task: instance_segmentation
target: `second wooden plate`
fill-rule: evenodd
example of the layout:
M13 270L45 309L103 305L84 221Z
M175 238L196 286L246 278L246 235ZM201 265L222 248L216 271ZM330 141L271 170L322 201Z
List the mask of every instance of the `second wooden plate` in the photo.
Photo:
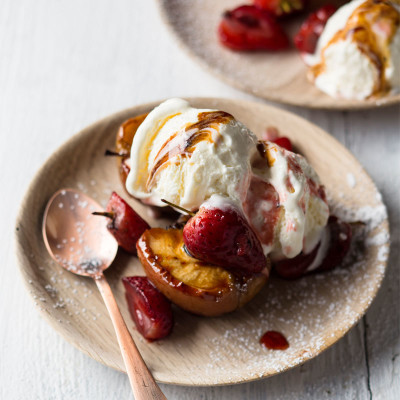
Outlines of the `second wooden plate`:
M232 86L267 100L299 106L322 109L359 109L372 108L394 104L400 102L400 93L395 94L389 93L383 96L362 100L349 100L333 98L320 91L306 79L307 68L301 59L298 51L294 47L286 51L274 52L234 52L220 45L217 36L217 28L223 12L243 4L243 0L205 0L199 1L177 0L158 0L163 19L170 28L180 44L197 61L207 69ZM294 37L300 26L307 16L306 12L297 18L287 20L284 24L290 38ZM319 0L310 1L320 6L323 2Z

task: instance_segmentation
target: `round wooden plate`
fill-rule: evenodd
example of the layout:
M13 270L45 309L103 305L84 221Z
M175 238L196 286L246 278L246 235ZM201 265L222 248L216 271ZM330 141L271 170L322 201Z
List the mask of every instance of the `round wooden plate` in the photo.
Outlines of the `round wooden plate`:
M234 52L220 45L217 36L217 28L223 12L243 4L243 0L205 0L199 1L177 0L158 0L159 6L164 20L184 49L206 68L230 85L259 97L277 102L306 107L322 109L360 109L391 105L400 102L400 93L389 93L383 96L361 100L349 100L333 98L320 91L306 79L307 68L301 59L298 52L294 47L287 51L275 52ZM291 39L298 32L299 27L306 17L307 13L285 22L285 28ZM321 0L312 0L317 5L321 6Z
M175 313L176 324L171 336L159 342L147 343L135 329L126 305L121 277L127 275L144 274L139 260L120 250L114 263L106 274L124 316L143 357L158 381L172 384L193 385L215 385L245 382L269 376L296 366L317 355L344 335L364 313L377 292L385 271L389 240L386 210L374 184L354 157L332 137L316 126L290 113L259 103L222 99L194 98L189 100L193 106L220 109L231 113L259 135L270 125L278 127L283 135L290 137L297 149L303 153L318 172L325 185L335 211L353 220L363 220L367 225L368 234L360 261L324 274L313 275L294 281L272 278L256 298L242 309L219 318L207 318L192 315L176 308ZM139 106L117 113L90 126L74 136L54 153L39 170L28 190L21 206L16 227L16 249L20 270L37 307L48 322L67 340L88 355L113 368L123 371L124 366L110 319L98 291L91 279L76 276L62 269L49 257L42 238L41 227L44 208L53 193L64 186L80 189L105 205L113 189L128 198L119 180L115 159L103 156L105 149L113 149L117 130L123 121L133 116L147 112L159 103ZM260 337L265 330L278 330L287 337L291 347L284 351L267 350L259 345ZM166 226L168 222L148 218L146 208L131 198L129 203L154 226Z

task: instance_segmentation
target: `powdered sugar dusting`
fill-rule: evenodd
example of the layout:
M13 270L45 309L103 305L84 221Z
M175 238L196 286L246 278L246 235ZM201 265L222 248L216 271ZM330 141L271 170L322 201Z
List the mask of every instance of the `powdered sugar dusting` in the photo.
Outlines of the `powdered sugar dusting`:
M164 358L177 351L186 354L194 352L202 361L186 365L188 374L195 376L200 373L209 383L233 382L255 379L283 371L291 367L299 365L312 358L343 335L358 319L365 308L371 303L376 291L376 281L383 276L388 252L389 235L383 224L386 218L386 208L378 202L374 206L359 208L340 209L340 217L345 220L363 222L358 225L357 246L353 246L352 254L341 267L327 273L310 275L295 281L286 281L272 276L260 294L243 308L233 313L214 319L206 319L175 309L176 324L172 336L159 343L160 357ZM72 298L62 298L48 286L47 293L53 293L51 308L60 313L60 323L67 323L72 318L77 319L86 325L97 324L101 313L85 304L85 298L94 294L87 286L87 280L75 280L66 271L51 276L51 287L58 287L72 292L77 291ZM291 345L286 351L269 350L260 345L259 341L265 330L276 330L284 334ZM367 261L372 257L377 260L372 269ZM200 342L202 351L201 356L196 352ZM47 307L48 302L40 302L41 306ZM128 326L132 327L131 321L127 320ZM143 343L144 348L150 344ZM232 359L237 360L232 365Z
M316 355L339 338L355 323L372 300L377 290L377 284L383 276L389 249L389 234L386 227L387 212L378 192L370 206L342 208L347 199L347 193L336 196L344 200L339 203L331 202L331 210L343 220L363 222L358 226L357 245L352 248L352 256L345 261L341 267L327 273L310 275L295 281L285 281L272 276L260 294L243 308L218 318L208 319L192 315L181 310L175 309L176 324L172 336L156 344L148 344L135 335L145 357L148 346L156 346L161 359L167 360L169 355L178 351L184 356L195 354L196 363L185 363L187 375L195 377L199 375L210 384L235 382L260 378L303 363ZM41 288L37 299L38 307L56 314L59 322L66 325L73 319L86 328L97 327L102 316L93 304L100 304L99 295L90 280L73 276L51 261L51 265L42 265L49 286ZM289 341L290 347L283 351L268 350L259 344L260 337L267 330L276 330L283 333ZM64 246L74 246L80 241L79 234L65 238ZM134 274L144 274L141 268L135 260ZM125 316L127 316L126 304L122 301L120 305ZM96 295L96 302L86 301ZM134 324L127 319L127 323L130 329ZM162 379L162 372L158 371L157 378ZM362 186L359 180L357 187Z
M357 182L356 183L356 179L354 175L355 174L349 173L347 173L347 183L350 188L354 188L355 187Z

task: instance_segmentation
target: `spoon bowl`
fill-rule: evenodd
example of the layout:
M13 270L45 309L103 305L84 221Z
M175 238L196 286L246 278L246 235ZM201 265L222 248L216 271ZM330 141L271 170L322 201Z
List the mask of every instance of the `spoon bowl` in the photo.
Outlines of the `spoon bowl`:
M107 268L111 265L117 253L118 245L116 241L107 229L105 219L91 214L103 208L91 198L83 193L72 189L61 189L52 196L47 205L44 214L42 230L45 244L52 258L62 266L69 271L82 276L88 276L96 279Z
M143 360L128 330L109 285L103 273L112 263L116 255L118 248L117 242L107 229L105 219L91 214L96 211L100 211L101 207L87 195L73 189L60 189L49 200L45 209L42 227L42 231L45 244L52 258L64 268L73 273L93 278L102 296L110 315L124 361L134 395L135 400L166 399Z

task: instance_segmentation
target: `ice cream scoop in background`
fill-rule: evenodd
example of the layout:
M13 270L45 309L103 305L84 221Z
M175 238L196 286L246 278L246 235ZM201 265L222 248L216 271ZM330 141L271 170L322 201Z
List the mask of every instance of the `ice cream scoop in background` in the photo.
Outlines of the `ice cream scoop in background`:
M343 6L330 17L318 41L316 50L314 54L303 54L303 59L310 67L308 76L320 90L334 97L359 100L367 98L372 95L384 93L390 90L396 91L400 89L400 6L388 1L364 0L354 0Z
M196 211L215 194L234 204L247 220L260 240L265 254L278 259L286 257L291 258L302 252L311 252L320 241L329 216L329 211L322 186L316 173L303 157L269 142L259 142L254 134L231 115L223 111L192 108L186 100L170 99L154 109L141 124L134 137L131 150L131 169L126 182L128 193L150 205L165 206L161 199L165 199L179 206Z

